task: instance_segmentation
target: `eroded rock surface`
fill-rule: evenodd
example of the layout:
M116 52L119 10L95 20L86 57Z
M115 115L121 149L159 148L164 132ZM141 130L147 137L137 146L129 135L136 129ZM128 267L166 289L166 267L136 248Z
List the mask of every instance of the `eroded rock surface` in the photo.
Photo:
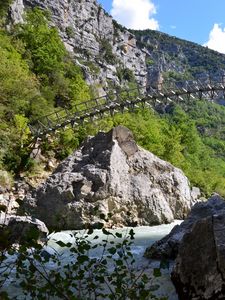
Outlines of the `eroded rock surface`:
M171 275L174 284L178 293L180 300L193 299L199 300L202 299L208 300L225 299L225 219L224 210L222 213L204 218L196 222L189 233L185 235L181 243L175 265Z
M52 24L57 28L66 48L74 58L77 64L82 67L87 83L102 86L97 88L99 95L103 95L114 86L126 85L130 71L132 71L136 80L142 87L149 86L160 89L162 83L168 79L180 81L185 78L197 80L202 80L210 85L213 74L219 81L224 75L224 69L225 59L223 54L216 52L205 47L170 36L161 32L149 30L139 31L129 31L117 23L95 0L13 0L9 13L10 21L15 24L24 22L24 13L27 9L37 7L47 10L51 13ZM169 105L161 105L157 104L156 109L160 111L171 109ZM224 106L223 94L219 94L219 96L216 101ZM207 57L207 65L204 59L200 59L200 57ZM198 72L196 72L196 62L198 62ZM179 87L187 88L186 83Z
M160 259L165 258L174 259L176 256L175 264L171 276L179 296L180 300L194 299L197 300L210 300L225 299L225 211L225 203L224 199L217 195L213 195L207 202L197 203L193 206L189 215L181 224L176 226L169 234L161 240L155 243L146 250L145 256L152 258L156 258Z
M216 214L225 213L225 203L224 199L217 195L211 197L208 201L196 203L192 208L190 213L186 219L179 225L176 225L169 234L162 239L156 242L150 247L146 249L145 256L149 258L153 258L160 259L162 258L175 259L178 253L179 247L185 234L190 232L194 224L198 221L202 219L207 217L211 217Z
M107 226L115 225L120 226L151 225L171 222L175 219L183 219L189 211L191 206L191 193L188 180L181 171L147 151L137 146L130 131L126 127L119 126L107 133L100 132L94 137L90 137L85 141L80 149L76 151L59 165L52 175L37 189L25 199L25 209L31 214L45 222L48 227L60 229L76 229L81 228L88 224L97 224L102 221L100 215L112 214L110 222L105 221Z
M29 243L32 241L36 241L41 242L46 239L48 234L48 230L45 224L41 221L33 217L28 216L8 215L4 212L0 212L0 249L5 247L6 248L11 245L17 243L15 244Z
M108 85L107 81L111 81L115 84L120 84L118 73L121 68L125 66L134 72L134 75L138 83L145 86L147 82L147 69L145 61L146 53L139 48L136 44L136 39L134 35L114 21L95 0L60 0L56 1L52 0L14 0L9 14L13 23L22 23L24 18L24 13L27 8L32 8L37 7L47 10L51 13L52 24L57 28L66 48L77 61L75 62L83 67L87 82L93 84L100 84L104 86ZM94 69L91 67L95 65Z

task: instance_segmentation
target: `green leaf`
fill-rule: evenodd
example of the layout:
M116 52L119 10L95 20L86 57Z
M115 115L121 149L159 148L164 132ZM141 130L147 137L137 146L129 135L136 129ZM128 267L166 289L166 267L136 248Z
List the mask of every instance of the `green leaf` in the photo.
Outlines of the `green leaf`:
M102 228L102 230L103 234L108 235L112 235L112 233L108 231L104 228Z
M86 255L80 255L77 257L77 261L81 264L83 264L85 262L89 261L89 257Z
M135 233L133 229L132 228L129 232L129 234L132 241L134 239Z
M109 247L108 252L113 255L117 252L117 249L114 247L110 248Z
M105 220L106 218L105 214L102 213L99 215L100 219Z
M122 234L117 232L115 233L116 237L121 238L122 238Z
M107 260L105 259L101 261L101 264L106 265L107 265Z
M65 243L61 241L57 241L56 244L57 244L61 247L66 247L66 244Z
M94 232L93 228L89 228L87 234L90 235Z
M153 273L154 277L160 277L162 275L161 272L160 268L154 268Z
M116 260L116 265L119 266L123 266L123 262L120 258L119 260Z
M143 274L141 278L144 283L148 283L149 281L149 279L147 275L145 274Z

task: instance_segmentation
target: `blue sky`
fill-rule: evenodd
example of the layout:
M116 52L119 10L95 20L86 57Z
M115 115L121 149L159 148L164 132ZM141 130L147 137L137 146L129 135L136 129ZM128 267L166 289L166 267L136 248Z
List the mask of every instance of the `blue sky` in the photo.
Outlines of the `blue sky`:
M225 53L225 0L152 0L97 0L117 21L128 28L139 29L145 29L147 28L154 29L188 40L195 42L202 45L206 45L211 48L220 52Z

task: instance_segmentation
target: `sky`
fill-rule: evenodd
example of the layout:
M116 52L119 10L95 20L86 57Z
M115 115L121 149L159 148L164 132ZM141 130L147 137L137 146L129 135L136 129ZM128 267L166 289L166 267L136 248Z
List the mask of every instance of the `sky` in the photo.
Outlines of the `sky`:
M132 29L151 29L158 30L165 33L206 46L222 53L225 53L225 0L144 0L97 0L107 12L108 12L121 24Z

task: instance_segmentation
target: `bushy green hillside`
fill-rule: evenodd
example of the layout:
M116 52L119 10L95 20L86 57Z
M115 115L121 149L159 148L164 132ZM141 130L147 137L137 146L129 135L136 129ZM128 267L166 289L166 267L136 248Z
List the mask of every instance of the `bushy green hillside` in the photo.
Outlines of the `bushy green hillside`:
M6 32L2 26L0 33L0 116L1 120L0 131L0 169L9 170L14 176L24 170L28 172L35 171L33 161L30 157L30 145L32 138L27 125L37 118L53 111L58 107L65 107L69 110L74 103L88 100L90 96L89 88L85 82L80 68L76 66L64 47L56 29L49 25L49 15L42 11L37 9L28 12L25 24L12 28L10 33ZM80 126L75 132L71 129L57 133L52 139L42 143L42 150L44 155L62 159L72 152L88 134L93 134L100 130L107 130L118 124L122 124L130 128L134 133L136 139L139 144L164 159L183 169L193 184L199 186L207 195L215 191L225 195L225 143L224 139L225 133L224 125L225 108L215 104L200 102L193 103L185 113L181 107L174 107L168 115L161 116L149 110L139 111L132 114L117 115L113 118L104 119L95 124L89 124L84 127Z
M135 30L132 31L135 35L141 48L146 48L149 52L152 59L152 64L157 64L162 56L171 69L171 66L175 71L177 70L180 76L186 75L188 78L197 77L202 74L207 73L213 75L218 74L222 71L225 71L225 55L218 52L189 41L184 40L158 31L150 30Z
M48 26L48 16L40 10L36 9L27 13L27 23L23 25L13 28L9 35L2 27L0 34L0 116L1 120L0 131L1 139L0 166L16 173L22 168L26 167L29 154L27 147L30 141L29 130L25 128L27 123L41 116L51 112L57 107L69 107L74 103L89 99L89 88L84 81L82 72L74 63L66 51L56 29Z

